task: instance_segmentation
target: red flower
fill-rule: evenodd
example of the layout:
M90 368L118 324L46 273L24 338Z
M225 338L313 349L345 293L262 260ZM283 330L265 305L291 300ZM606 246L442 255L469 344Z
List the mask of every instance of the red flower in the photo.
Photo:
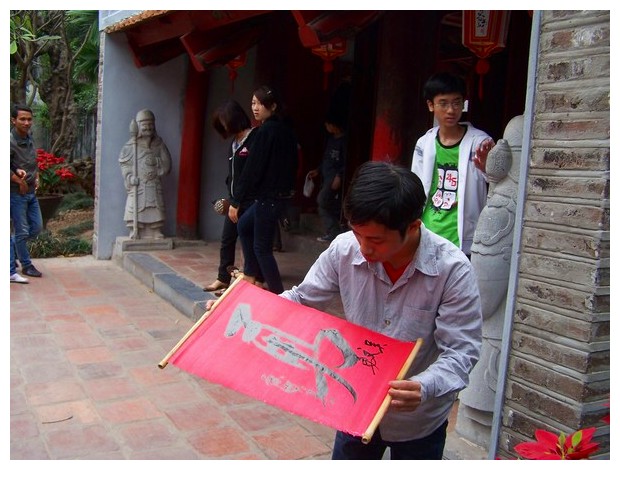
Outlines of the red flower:
M42 149L37 149L37 161L39 172L39 183L37 193L40 196L51 194L64 193L71 191L71 184L75 180L75 175L70 166L65 161L64 157L57 157L52 154Z
M589 456L597 451L599 444L591 441L596 430L595 426L587 429L580 430L574 433L567 438L565 444L566 459L580 459L589 458Z
M553 460L562 458L558 452L559 448L558 440L558 436L544 430L538 429L540 430L536 430L535 435L537 442L524 442L515 446L515 450L522 458L536 460L546 459Z
M567 437L561 432L559 436L545 430L536 430L535 435L537 442L524 442L515 446L515 451L523 458L527 459L540 460L585 459L598 450L598 443L591 441L596 429L597 428L593 427L577 431Z

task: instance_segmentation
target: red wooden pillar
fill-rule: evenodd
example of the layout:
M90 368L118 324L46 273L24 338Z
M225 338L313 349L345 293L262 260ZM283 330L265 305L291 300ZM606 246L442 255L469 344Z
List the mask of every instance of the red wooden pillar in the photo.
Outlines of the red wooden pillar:
M382 98L377 106L377 115L375 119L375 126L373 136L371 159L374 161L385 161L389 163L399 163L403 151L402 138L396 122L391 121L390 109L391 105L387 104L389 100Z
M377 58L375 65L377 76L375 96L375 107L374 130L372 134L371 159L410 166L415 142L429 128L427 124L429 117L428 110L422 96L421 89L434 63L433 57L436 50L434 45L435 15L421 12L413 12L405 14L401 12L386 12L382 18Z
M185 99L179 172L177 204L176 237L195 240L198 236L198 218L200 199L201 170L207 91L208 72L197 72L190 62L188 69L188 75Z

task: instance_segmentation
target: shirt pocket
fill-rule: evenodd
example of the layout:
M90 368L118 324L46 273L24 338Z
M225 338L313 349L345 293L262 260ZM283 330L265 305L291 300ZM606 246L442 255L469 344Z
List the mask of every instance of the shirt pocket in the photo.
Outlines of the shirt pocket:
M426 339L432 336L435 329L435 320L437 315L436 311L423 310L412 306L404 306L402 313L402 335L411 341L417 340L419 338Z

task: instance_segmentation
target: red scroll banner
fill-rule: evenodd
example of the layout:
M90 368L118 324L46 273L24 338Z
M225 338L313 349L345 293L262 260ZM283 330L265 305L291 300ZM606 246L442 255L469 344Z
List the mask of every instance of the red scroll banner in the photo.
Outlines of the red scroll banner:
M238 278L219 300L187 333L159 365L162 369L169 362L185 371L308 419L360 437L366 442L370 440L389 404L388 381L403 378L421 345L421 340L405 343L311 308L289 301Z

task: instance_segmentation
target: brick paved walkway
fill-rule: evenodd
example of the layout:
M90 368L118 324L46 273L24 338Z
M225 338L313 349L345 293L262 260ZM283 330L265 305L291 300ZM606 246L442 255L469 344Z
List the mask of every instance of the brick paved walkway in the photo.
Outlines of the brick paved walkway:
M34 263L45 275L39 279L31 279L30 285L10 284L11 368L10 459L326 459L330 456L334 430L292 415L180 371L171 365L162 370L156 365L193 324L189 319L112 261L98 261L90 257L38 259ZM213 253L203 249L178 249L175 262L178 269L205 255L213 260ZM201 282L212 281L213 273L200 268Z
M45 274L41 279L33 278L29 285L10 284L10 459L329 459L335 431L188 374L171 365L162 370L156 366L193 324L193 320L162 297L115 261L97 260L87 257L38 259L34 263ZM212 243L207 245L182 247L148 253L198 288L215 280L220 245ZM299 283L324 245L284 245L288 251L275 253L286 289ZM485 458L484 453L471 449L454 434L454 407L445 454L449 458ZM342 308L337 301L327 311L341 316ZM198 289L206 298L214 298ZM330 473L336 467L330 462Z

